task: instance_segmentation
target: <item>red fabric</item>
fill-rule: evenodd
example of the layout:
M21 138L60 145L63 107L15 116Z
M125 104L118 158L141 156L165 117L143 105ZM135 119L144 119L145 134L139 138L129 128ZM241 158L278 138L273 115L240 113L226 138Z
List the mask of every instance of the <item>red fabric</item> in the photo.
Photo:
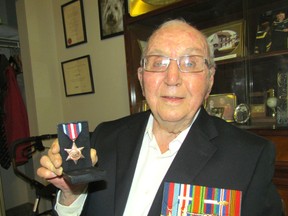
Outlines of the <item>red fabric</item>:
M26 138L30 136L27 111L22 97L21 92L16 79L15 72L12 66L7 66L5 73L7 81L7 93L5 97L4 104L5 115L4 120L8 148L11 149L13 141L19 139ZM16 157L15 159L17 164L25 163L29 159L22 154L24 148L27 147L28 143L21 145L17 148L16 153Z

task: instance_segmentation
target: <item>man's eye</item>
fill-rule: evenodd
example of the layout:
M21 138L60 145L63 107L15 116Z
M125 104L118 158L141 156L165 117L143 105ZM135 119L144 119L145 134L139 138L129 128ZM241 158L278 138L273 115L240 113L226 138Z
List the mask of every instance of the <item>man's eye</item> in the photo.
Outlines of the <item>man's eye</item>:
M187 61L184 63L185 67L195 68L194 67L196 66L196 62L192 61Z
M162 67L164 65L162 61L155 61L153 64L154 67Z

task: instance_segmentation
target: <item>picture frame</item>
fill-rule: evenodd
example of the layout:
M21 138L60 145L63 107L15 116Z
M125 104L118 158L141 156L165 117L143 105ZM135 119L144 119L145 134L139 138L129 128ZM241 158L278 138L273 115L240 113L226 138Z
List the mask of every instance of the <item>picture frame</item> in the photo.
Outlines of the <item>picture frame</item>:
M210 115L215 116L221 118L222 118L224 111L224 107L213 107L212 109L211 107L211 111Z
M123 21L123 16L125 13L126 3L127 5L126 0L112 0L114 1L108 0L98 0L99 17L100 25L100 34L101 40L102 40L123 34L124 30Z
M288 17L287 19L288 11L288 7L282 7L280 8L268 10L263 13L259 14L256 32L254 50L254 54L259 54L266 53L272 51L282 51L288 49L288 40L287 42L288 35L287 30L288 32Z
M83 1L81 0L74 0L62 5L61 6L62 18L63 22L64 34L65 44L66 48L68 48L88 42L87 41L86 28L85 23L85 19L83 7Z
M244 21L242 20L239 20L231 22L225 24L214 27L209 28L202 30L202 33L206 36L211 49L212 50L214 51L214 61L219 61L234 58L243 57L244 55Z
M234 113L237 103L237 98L235 94L233 93L227 93L225 94L218 94L210 95L205 101L205 105L204 103L205 108L209 115L216 116L221 118L228 122L234 122Z
M78 95L89 94L94 93L93 74L92 76L91 65L90 57L91 56L88 55L84 56L65 61L61 63L63 76L64 83L65 93L67 97L72 96Z

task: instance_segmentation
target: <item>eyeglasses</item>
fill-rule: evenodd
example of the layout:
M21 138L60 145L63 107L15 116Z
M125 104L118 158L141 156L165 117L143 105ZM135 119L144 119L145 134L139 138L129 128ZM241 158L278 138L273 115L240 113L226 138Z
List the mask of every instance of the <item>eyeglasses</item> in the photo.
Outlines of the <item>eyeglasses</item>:
M210 66L207 59L206 60L203 56L197 55L186 55L175 59L160 55L147 55L141 59L141 65L144 69L145 70L149 72L165 72L168 68L170 64L171 60L173 60L177 62L178 67L181 72L188 73L198 73L203 71L205 66L205 65L209 68Z

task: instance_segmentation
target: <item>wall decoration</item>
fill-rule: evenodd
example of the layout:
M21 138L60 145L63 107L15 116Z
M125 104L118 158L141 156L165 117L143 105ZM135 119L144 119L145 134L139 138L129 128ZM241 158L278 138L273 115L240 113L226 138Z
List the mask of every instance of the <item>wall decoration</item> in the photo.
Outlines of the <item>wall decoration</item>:
M66 96L70 96L94 93L94 89L93 78L91 68L90 55L85 55L87 56L84 56L73 59L63 62L62 63L62 69Z
M86 29L85 24L85 20L82 0L74 0L72 1L67 3L61 6L62 12L62 17L64 29L65 42L66 48L67 48L81 44L87 42Z
M100 26L101 38L102 40L108 38L119 35L123 34L123 16L125 13L125 5L124 0L98 0L99 16Z
M214 51L214 56L215 56L214 60L217 61L234 58L241 57L244 55L244 40L243 42L244 34L244 22L241 20L237 21L236 21L228 23L218 26L202 30L202 31L207 37L212 50Z

